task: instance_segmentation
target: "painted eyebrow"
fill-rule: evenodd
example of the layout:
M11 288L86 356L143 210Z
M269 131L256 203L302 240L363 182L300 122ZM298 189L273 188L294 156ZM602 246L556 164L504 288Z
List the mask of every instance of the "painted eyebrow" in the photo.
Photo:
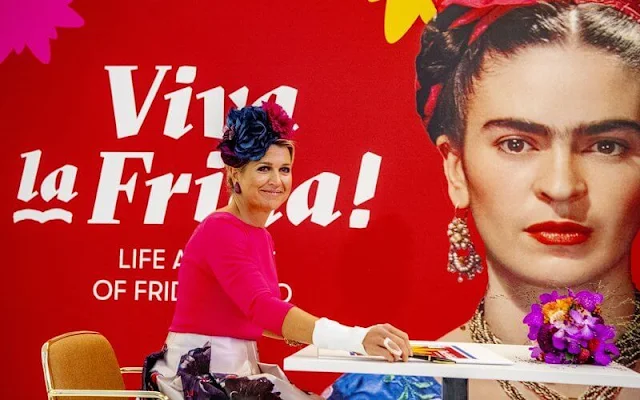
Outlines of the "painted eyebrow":
M530 121L518 119L506 118L508 119L498 119L489 121L483 125L482 130L494 128L499 128L519 131L533 134L542 135L548 135L551 133L551 129L543 124L535 123Z
M640 134L640 122L629 120L606 120L597 123L584 126L580 127L579 130L582 133L586 135L596 135L613 131L625 130L629 130L634 131L638 134Z
M622 130L629 130L634 131L640 134L640 122L631 120L615 119L600 121L589 124L584 124L572 129L572 131L588 136L593 135L597 135L613 131ZM508 118L502 119L491 120L484 124L483 129L500 128L540 135L549 135L553 131L550 127L537 123L525 120Z

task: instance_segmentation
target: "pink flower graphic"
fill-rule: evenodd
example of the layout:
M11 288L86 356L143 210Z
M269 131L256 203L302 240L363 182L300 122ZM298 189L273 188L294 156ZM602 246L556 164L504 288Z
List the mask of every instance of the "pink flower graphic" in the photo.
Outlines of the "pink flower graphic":
M26 46L40 62L48 64L51 59L50 39L57 39L56 28L77 28L84 25L84 19L68 6L72 0L2 0L0 6L0 64L4 61L13 50L19 55Z

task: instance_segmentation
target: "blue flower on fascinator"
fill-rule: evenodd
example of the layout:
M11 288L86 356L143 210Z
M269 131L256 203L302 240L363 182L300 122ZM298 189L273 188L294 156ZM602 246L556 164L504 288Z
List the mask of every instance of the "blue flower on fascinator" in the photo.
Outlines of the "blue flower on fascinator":
M221 152L221 156L225 164L238 169L250 161L256 161L261 159L272 144L281 138L288 138L292 132L293 122L283 109L273 101L263 102L263 107L249 106L239 109L233 109L229 112L223 138L218 147Z

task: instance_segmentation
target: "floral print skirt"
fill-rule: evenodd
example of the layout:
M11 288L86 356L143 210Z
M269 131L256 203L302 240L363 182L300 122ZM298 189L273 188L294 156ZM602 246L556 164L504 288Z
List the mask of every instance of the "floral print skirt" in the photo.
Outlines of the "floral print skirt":
M290 383L278 365L259 362L257 346L255 341L232 338L170 332L161 351L148 356L144 362L143 385L145 390L157 390L165 394L172 400L230 400L253 399L278 400L308 400L310 396Z

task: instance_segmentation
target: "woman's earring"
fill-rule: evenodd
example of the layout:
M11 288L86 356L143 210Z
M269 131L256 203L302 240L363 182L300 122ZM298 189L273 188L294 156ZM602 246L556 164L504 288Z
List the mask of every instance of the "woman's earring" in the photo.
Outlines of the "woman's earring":
M241 189L241 188L238 182L235 182L234 187L233 185L233 189L234 193L239 194L242 192Z
M458 282L462 282L465 275L469 281L474 278L477 274L481 273L483 269L480 256L478 255L470 238L470 234L467 223L467 209L464 210L464 214L461 218L457 214L457 206L454 218L448 226L447 234L450 242L450 246L448 256L448 271L454 273L458 273Z

